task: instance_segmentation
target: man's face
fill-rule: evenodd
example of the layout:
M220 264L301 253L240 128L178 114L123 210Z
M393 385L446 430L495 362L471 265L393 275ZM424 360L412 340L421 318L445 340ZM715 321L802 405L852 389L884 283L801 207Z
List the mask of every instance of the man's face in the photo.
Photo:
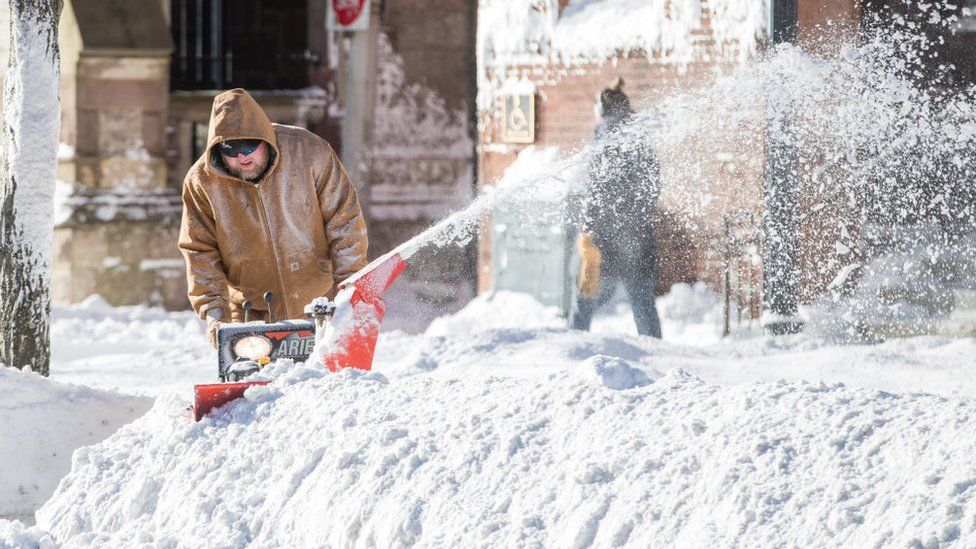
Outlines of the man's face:
M230 156L222 151L221 153L226 166L231 174L245 180L254 180L264 173L267 166L269 157L268 150L268 145L262 141L253 151L248 154L239 153L234 156Z

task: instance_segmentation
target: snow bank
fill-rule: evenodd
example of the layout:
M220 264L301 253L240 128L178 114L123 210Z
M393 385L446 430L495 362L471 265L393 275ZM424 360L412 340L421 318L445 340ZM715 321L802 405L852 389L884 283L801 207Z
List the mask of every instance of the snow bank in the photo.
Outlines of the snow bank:
M583 362L580 368L568 371L572 373L580 372L584 380L597 383L611 389L620 390L642 387L649 384L651 380L646 373L632 366L621 358L596 355Z
M781 382L717 386L677 369L645 386L616 389L566 373L535 381L511 378L407 379L393 384L377 373L344 372L335 376L292 366L272 384L199 424L187 422L182 401L164 396L150 412L103 443L76 452L72 472L37 515L39 525L65 546L144 544L194 546L527 546L840 546L971 545L976 542L976 478L970 463L976 443L969 435L976 408L972 401L921 395L898 396L874 390Z
M392 378L405 378L420 375L435 375L439 377L476 377L507 376L540 379L556 372L575 367L583 360L598 355L614 356L654 373L657 369L655 364L661 351L672 347L653 339L617 334L602 334L571 331L565 328L494 328L459 336L450 335L426 336L412 342L399 341L389 347L385 346L377 350L376 367Z
M71 453L76 448L103 440L124 424L145 413L151 406L150 399L111 393L55 382L41 376L9 368L0 368L0 391L4 396L0 401L0 478L0 516L24 515L39 507L53 492L61 477L68 473ZM6 535L0 532L0 540Z
M565 326L566 320L559 318L559 311L557 307L545 307L528 294L506 291L499 291L479 295L457 313L435 319L424 333L429 336L455 335L470 334L492 328L531 328ZM518 311L519 315L512 315L512 311Z
M875 345L837 345L818 337L702 339L689 345L619 333L570 331L556 312L521 294L501 292L478 297L457 314L437 320L424 334L382 333L373 373L345 372L335 375L283 362L272 366L273 383L198 424L185 413L191 383L212 377L213 359L192 316L144 308L111 308L98 299L57 311L54 327L81 353L85 337L117 342L123 353L91 349L86 376L110 385L127 360L130 371L165 369L169 363L202 363L196 373L187 368L180 392L150 389L156 378L146 373L147 393L162 394L151 411L101 443L76 451L71 471L37 515L37 528L0 520L0 547L171 546L570 546L905 546L972 546L976 541L971 428L976 382L970 374L976 339L912 338ZM666 335L680 341L716 328L717 297L702 286L679 286L658 301ZM631 322L625 303L597 317L609 328ZM49 407L35 416L38 425L64 425L59 409ZM142 354L123 341L141 334ZM178 382L175 374L158 376L162 387ZM30 441L28 434L11 434L0 441ZM0 378L0 387L22 395L24 391ZM917 395L918 390L937 391L949 396ZM85 371L75 362L68 379Z
M28 527L18 521L11 521L0 519L0 547L9 548L54 549L58 547L52 537L41 529L36 527Z
M506 291L497 291L477 296L458 312L433 320L425 332L426 336L470 334L490 329L541 328L559 328L567 326L567 320L559 316L558 308L544 306L528 294ZM665 339L675 343L699 345L716 343L721 340L722 311L720 297L704 283L686 284L674 284L668 294L658 297L656 304L662 323ZM636 326L624 292L621 286L612 300L598 312L594 319L592 332L637 336Z
M555 372L576 367L581 361L594 356L603 355L621 358L656 375L660 375L654 366L654 358L666 345L659 340L637 337L631 314L626 305L598 316L594 333L581 332L567 329L567 320L559 316L558 308L544 306L527 294L505 291L479 295L455 314L435 319L421 336L407 338L398 333L381 334L373 367L394 379L419 375L435 375L441 377L502 375L541 379ZM622 325L629 329L616 331Z
M53 312L51 333L52 345L52 361L51 374L56 380L129 393L154 396L166 392L187 392L192 384L213 380L216 376L216 354L206 341L203 322L190 311L172 312L146 306L113 307L98 296L91 296L80 304L56 307Z

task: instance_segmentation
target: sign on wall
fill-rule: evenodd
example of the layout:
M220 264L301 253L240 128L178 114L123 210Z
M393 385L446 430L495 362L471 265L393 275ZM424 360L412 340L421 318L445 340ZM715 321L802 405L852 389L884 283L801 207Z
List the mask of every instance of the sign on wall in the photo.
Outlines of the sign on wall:
M342 31L364 31L368 29L369 25L370 4L372 0L329 0L329 5L327 23L329 30Z
M502 112L503 120L501 136L503 142L512 143L533 143L535 139L534 131L535 127L535 107L534 94L529 93L505 94Z

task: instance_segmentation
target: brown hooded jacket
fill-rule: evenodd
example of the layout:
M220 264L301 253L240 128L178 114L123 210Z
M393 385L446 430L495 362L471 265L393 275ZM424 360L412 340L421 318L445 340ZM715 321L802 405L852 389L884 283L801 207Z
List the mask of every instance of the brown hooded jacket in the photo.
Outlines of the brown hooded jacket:
M189 170L183 184L183 213L179 244L186 261L189 300L201 318L211 317L224 321L242 321L244 300L251 300L255 310L254 319L267 317L263 295L267 291L273 292L272 310L276 319L302 318L304 307L316 297L333 293L335 284L365 266L367 249L366 227L356 193L330 144L305 129L271 123L257 102L244 89L232 89L215 97L210 121L207 149ZM259 181L252 183L229 174L214 147L220 142L233 139L261 139L270 145L269 166Z

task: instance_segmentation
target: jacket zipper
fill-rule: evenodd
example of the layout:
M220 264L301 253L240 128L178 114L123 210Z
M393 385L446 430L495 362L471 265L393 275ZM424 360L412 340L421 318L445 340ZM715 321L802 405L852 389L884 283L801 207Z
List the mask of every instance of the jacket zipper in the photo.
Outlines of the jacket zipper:
M277 248L276 241L268 220L268 216L265 203L263 197L263 192L260 183L253 186L256 188L258 197L261 207L259 211L262 222L269 237L275 257L273 258L277 275L279 287L279 294L278 298L281 302L285 313L285 317L290 317L286 297L284 290L282 273L280 268L279 259L279 252ZM280 321L286 319L276 319ZM269 314L271 313L269 306Z

